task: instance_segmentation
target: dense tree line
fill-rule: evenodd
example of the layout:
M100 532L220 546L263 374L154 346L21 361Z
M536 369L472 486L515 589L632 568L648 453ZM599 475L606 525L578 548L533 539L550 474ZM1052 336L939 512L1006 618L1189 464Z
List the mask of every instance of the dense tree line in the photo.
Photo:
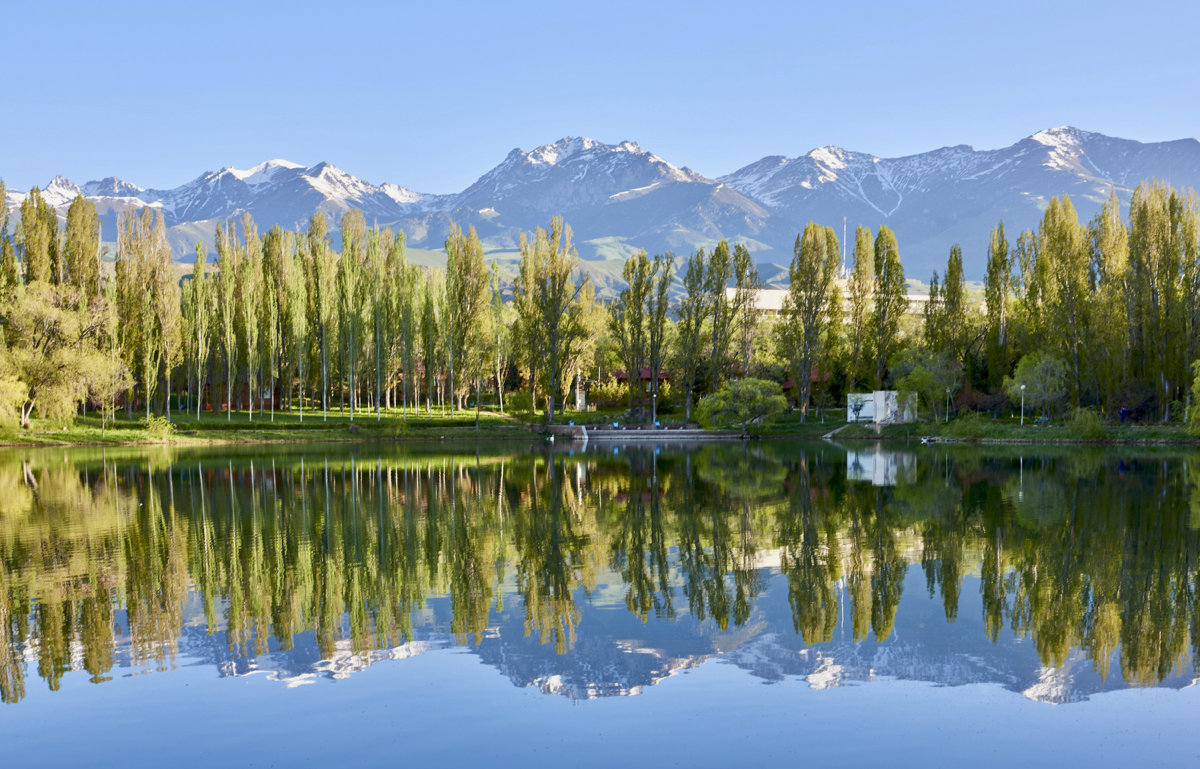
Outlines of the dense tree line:
M913 307L896 235L888 227L855 229L852 264L843 266L835 230L811 222L796 239L786 298L778 315L766 317L757 303L762 283L748 247L721 241L676 263L675 255L635 253L623 265L624 288L613 301L602 302L581 267L569 226L559 218L519 239L519 258L510 284L486 260L477 233L450 226L444 269L417 267L406 258L404 234L368 225L360 210L343 214L336 248L324 213L314 214L304 229L260 232L249 214L216 227L214 264L199 242L191 275L182 279L171 259L162 214L150 208L120 214L111 270L103 258L99 216L83 195L70 204L63 224L36 188L24 198L13 237L0 211L0 412L27 425L33 412L62 419L91 408L111 419L119 407L171 417L173 407L241 413L249 420L280 407L326 418L332 408L356 417L417 408L458 410L487 398L502 407L505 387L521 387L550 420L562 412L572 391L588 382L598 394L614 371L625 369L631 418L656 419L658 408L677 409L690 421L695 400L743 376L791 382L791 397L804 419L813 405L840 403L847 392L883 387L914 391L936 417L951 399L961 407L995 411L1025 396L1031 408L1092 407L1111 417L1123 407L1137 418L1177 419L1191 396L1194 363L1200 356L1200 213L1195 196L1155 183L1137 187L1124 220L1115 194L1089 224L1081 224L1069 198L1051 199L1039 227L1010 241L1002 222L990 233L982 292L967 286L960 246L952 248L944 273L932 275L924 307Z

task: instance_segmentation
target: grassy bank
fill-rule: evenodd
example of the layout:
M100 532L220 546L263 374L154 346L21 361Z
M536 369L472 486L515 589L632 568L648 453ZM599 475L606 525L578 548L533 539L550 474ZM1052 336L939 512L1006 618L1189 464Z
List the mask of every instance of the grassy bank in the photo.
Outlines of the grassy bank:
M1068 420L1039 424L1028 418L1023 426L1018 420L996 420L980 416L972 416L944 422L933 423L927 422L887 426L877 433L873 426L862 423L848 425L836 435L837 439L904 440L917 440L928 435L940 440L987 443L1092 444L1163 444L1200 445L1200 437L1192 434L1182 424L1129 424L1123 425L1091 424L1081 425ZM777 432L773 427L769 434L773 435Z
M474 411L465 411L453 416L439 412L410 411L407 417L398 411L383 412L378 420L374 413L358 412L352 421L348 413L332 412L324 420L319 412L306 412L302 420L298 412L255 413L252 417L245 412L226 415L203 414L198 420L194 414L174 414L170 423L160 418L153 419L149 425L141 415L128 420L123 414L103 430L98 416L80 417L68 424L34 420L29 430L11 428L0 431L0 445L116 445L149 444L198 445L229 443L365 441L380 440L534 439L527 425L509 416L491 412L481 412L477 430Z

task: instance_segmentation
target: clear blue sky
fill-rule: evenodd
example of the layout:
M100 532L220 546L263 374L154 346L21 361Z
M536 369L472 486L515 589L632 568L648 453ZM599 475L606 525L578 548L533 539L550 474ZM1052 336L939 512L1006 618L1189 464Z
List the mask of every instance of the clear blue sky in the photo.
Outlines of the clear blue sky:
M1042 128L1063 124L1146 141L1200 136L1200 12L1194 2L823 2L480 2L362 3L345 0L325 3L45 2L9 3L0 10L0 47L6 67L0 95L0 174L12 190L45 183L58 172L80 182L113 174L146 187L171 187L223 166L247 167L276 156L309 165L326 160L374 183L390 181L424 192L458 192L517 146L527 150L569 134L612 142L630 139L672 162L715 177L769 154L797 155L827 143L891 157L964 142L983 149L1005 146Z

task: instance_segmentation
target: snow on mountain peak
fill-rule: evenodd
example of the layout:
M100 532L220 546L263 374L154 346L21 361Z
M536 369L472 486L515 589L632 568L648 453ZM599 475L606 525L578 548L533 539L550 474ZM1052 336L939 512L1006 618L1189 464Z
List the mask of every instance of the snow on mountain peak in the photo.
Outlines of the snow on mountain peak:
M586 137L566 137L556 142L540 146L527 155L528 159L535 164L555 165L562 160L566 160L588 150L601 146L599 142Z
M303 166L286 160L278 159L269 159L247 170L232 168L227 169L230 174L248 184L253 185L270 182L276 173L281 170L291 170L303 168Z
M61 175L56 175L42 192L43 199L52 206L56 207L67 204L84 191L77 184Z

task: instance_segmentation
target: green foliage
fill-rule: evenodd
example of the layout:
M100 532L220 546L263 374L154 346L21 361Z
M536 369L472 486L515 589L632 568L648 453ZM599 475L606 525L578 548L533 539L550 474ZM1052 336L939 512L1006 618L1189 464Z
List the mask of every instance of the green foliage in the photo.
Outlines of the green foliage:
M171 437L175 431L175 427L173 423L163 416L157 415L152 415L142 420L142 426L149 438L156 440L164 441Z
M935 353L922 348L911 348L900 353L892 364L893 374L898 390L915 393L926 401L933 419L941 418L947 397L947 389L952 396L960 387L960 370L947 353Z
M941 433L948 436L963 439L978 439L986 436L988 432L988 421L984 415L979 412L969 411L956 418L943 428Z
M1193 435L1200 436L1200 360L1195 360L1192 365L1192 370L1194 375L1194 379L1192 385L1192 402L1189 410L1188 419L1188 430Z
M629 388L614 378L610 378L604 381L593 383L588 390L588 399L601 408L610 408L618 406L627 406L629 402Z
M728 383L715 393L706 396L698 403L698 415L702 423L708 426L719 428L739 427L746 435L751 424L765 425L775 416L783 412L787 404L779 384L766 380L747 378Z
M1095 409L1084 407L1074 409L1069 425L1076 437L1086 440L1099 440L1107 437L1107 427Z
M1014 403L1021 402L1023 393L1025 406L1030 410L1041 409L1044 416L1049 416L1051 409L1057 406L1068 394L1068 370L1066 361L1050 352L1036 351L1022 357L1013 376L1004 380L1004 389Z
M506 398L506 407L509 412L521 419L528 419L532 417L533 413L533 396L529 391L524 390L510 393Z

